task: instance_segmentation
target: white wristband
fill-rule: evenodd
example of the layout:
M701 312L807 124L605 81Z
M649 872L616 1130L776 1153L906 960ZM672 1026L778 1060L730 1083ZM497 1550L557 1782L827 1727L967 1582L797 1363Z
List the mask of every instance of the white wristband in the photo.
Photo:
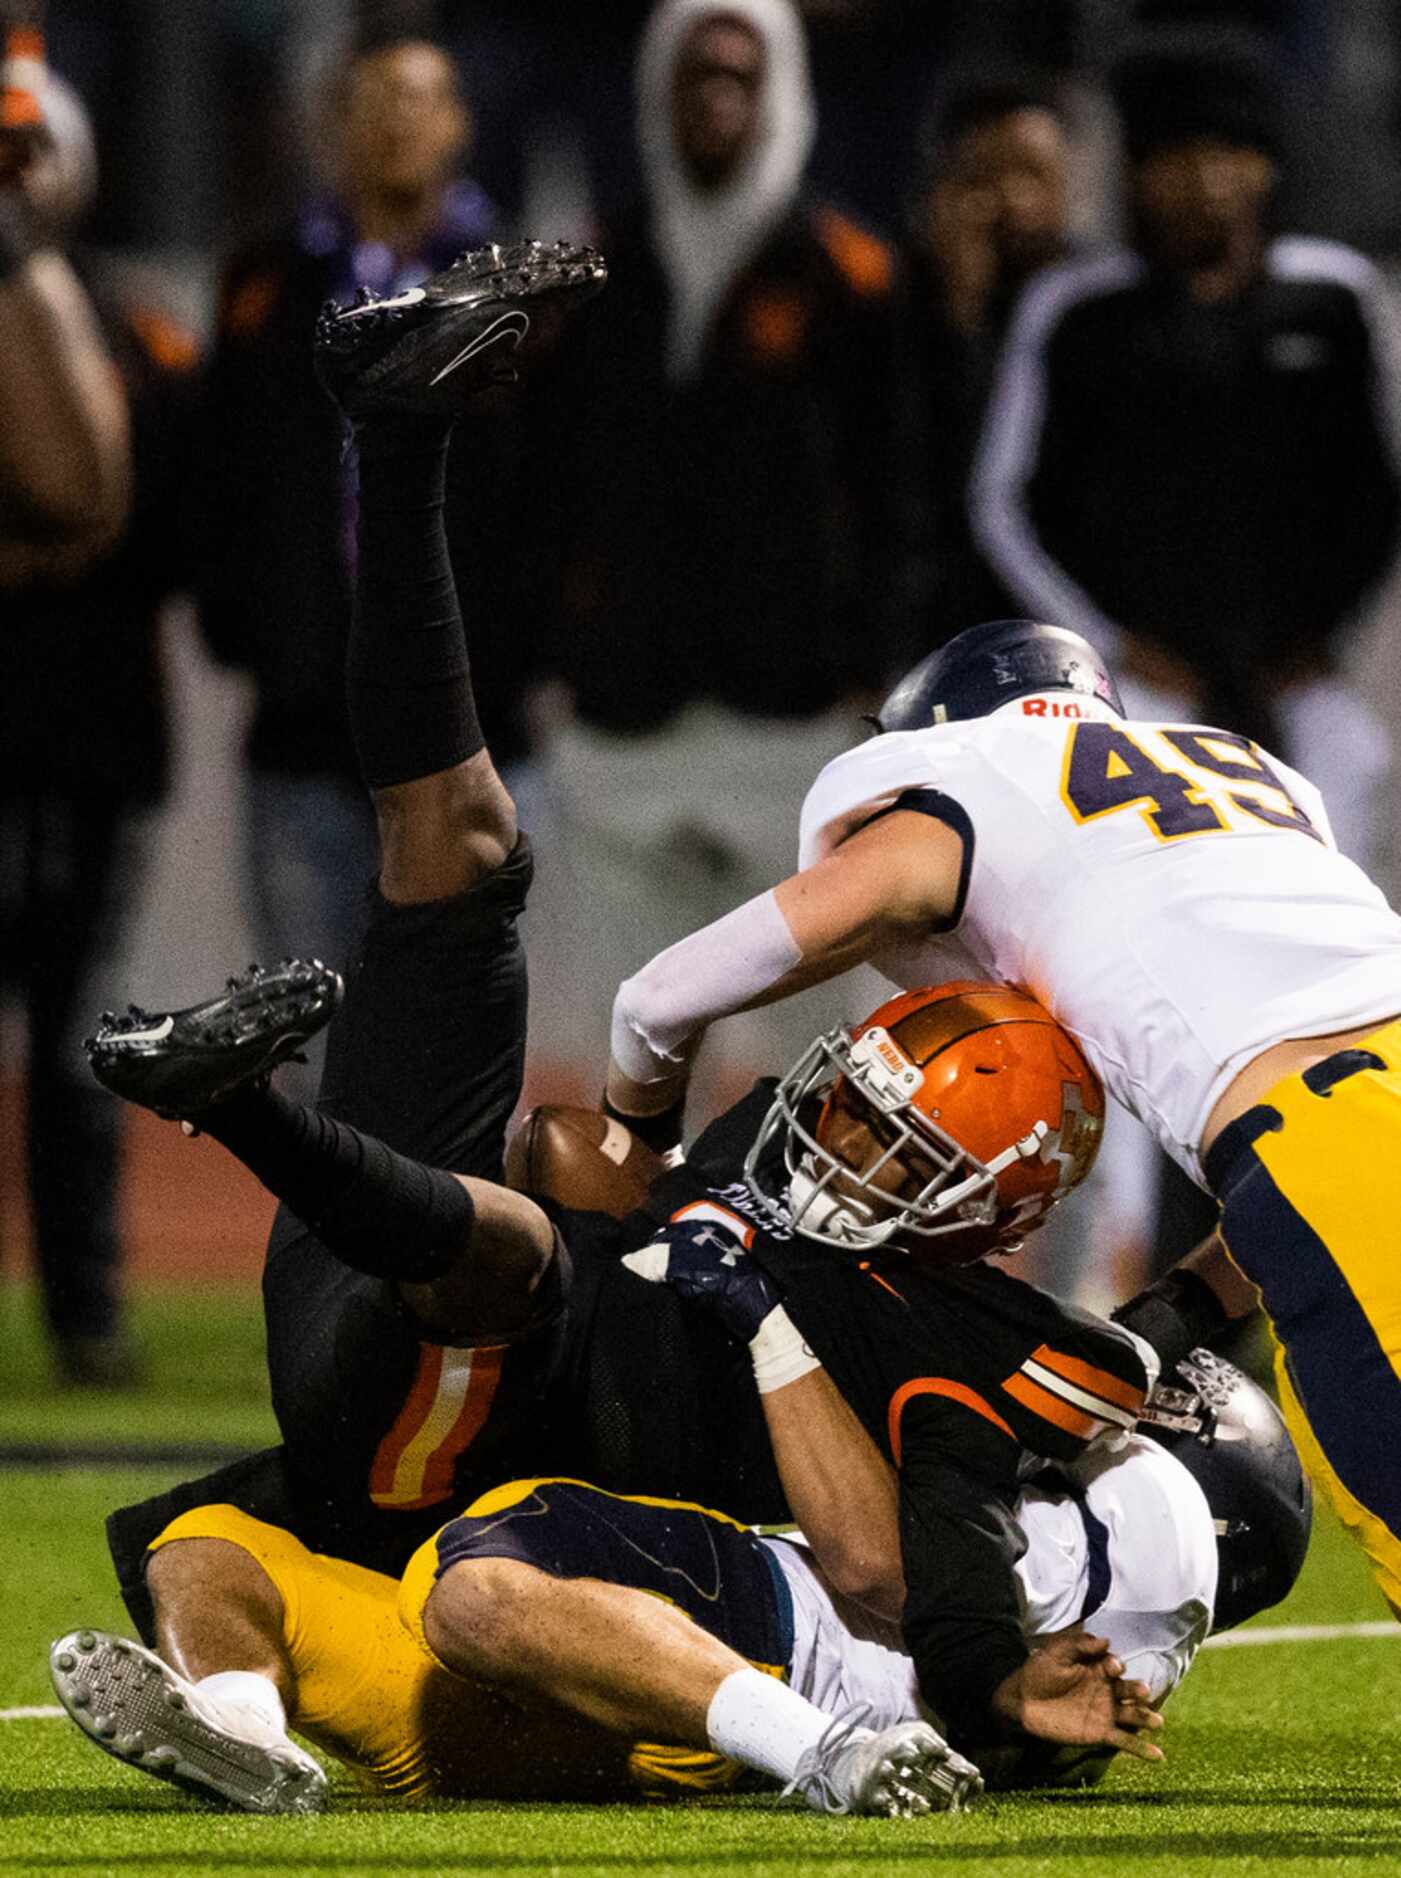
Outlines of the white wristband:
M774 1307L763 1320L749 1346L758 1393L762 1396L781 1388L822 1366L792 1321L783 1305Z

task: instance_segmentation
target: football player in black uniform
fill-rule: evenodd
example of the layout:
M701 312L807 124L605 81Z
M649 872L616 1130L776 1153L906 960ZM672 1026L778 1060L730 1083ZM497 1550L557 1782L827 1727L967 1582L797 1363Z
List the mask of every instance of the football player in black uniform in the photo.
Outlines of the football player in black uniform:
M146 1551L179 1514L216 1501L290 1531L314 1550L394 1573L448 1515L503 1478L576 1475L610 1490L721 1504L743 1519L781 1519L796 1498L831 1575L895 1609L910 1584L905 1620L926 1702L965 1740L1018 1727L1048 1739L1157 1752L1140 1734L1156 1721L1102 1644L1076 1638L1060 1656L1027 1653L1010 1571L1020 1538L1010 1508L1027 1455L1070 1459L1108 1425L1131 1423L1151 1378L1137 1340L980 1265L940 1274L891 1253L862 1263L796 1245L781 1227L739 1220L758 1265L776 1273L790 1305L755 1289L719 1324L623 1266L620 1255L658 1238L685 1246L696 1225L671 1216L735 1191L753 1130L742 1113L700 1143L698 1155L630 1222L550 1211L499 1185L505 1128L520 1089L526 980L516 924L529 880L530 850L479 736L441 521L444 380L485 370L552 302L567 303L598 276L588 258L534 250L462 262L412 299L358 306L327 319L319 339L323 368L355 424L361 469L359 595L348 658L351 720L380 823L384 861L315 1110L282 1100L265 1075L333 1014L339 981L315 965L248 976L196 1011L104 1022L90 1050L100 1079L137 1102L193 1121L240 1157L284 1203L272 1236L264 1282L270 1375L283 1446L113 1517L111 1540L127 1600L149 1638L157 1606L195 1566L195 1546ZM807 1465L816 1428L853 1461L822 1491L778 1480L765 1415L781 1458L794 1432ZM458 1582L447 1540L422 1614L429 1639L452 1661L452 1622L435 1623L436 1587ZM218 1646L233 1661L269 1644L251 1620ZM195 1575L207 1591L219 1564L206 1554Z

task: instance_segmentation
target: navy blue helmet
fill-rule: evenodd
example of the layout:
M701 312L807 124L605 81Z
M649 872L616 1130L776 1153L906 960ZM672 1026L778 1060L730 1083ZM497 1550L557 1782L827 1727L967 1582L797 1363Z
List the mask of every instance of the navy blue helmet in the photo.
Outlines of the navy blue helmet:
M1098 698L1122 715L1122 703L1107 664L1087 640L1065 627L1015 618L971 626L924 659L901 679L880 709L877 719L881 732L913 730L948 721L981 718L1017 697L1061 690Z
M1309 1542L1312 1500L1310 1486L1280 1412L1259 1386L1228 1361L1200 1347L1192 1351L1154 1389L1141 1424L1142 1432L1156 1440L1190 1471L1202 1489L1216 1525L1219 1573L1212 1632L1227 1630L1284 1599L1298 1577Z

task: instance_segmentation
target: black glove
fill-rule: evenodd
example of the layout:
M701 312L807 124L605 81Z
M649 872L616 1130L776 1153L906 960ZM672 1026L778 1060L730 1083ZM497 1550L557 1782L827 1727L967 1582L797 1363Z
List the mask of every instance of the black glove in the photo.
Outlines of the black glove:
M1196 1347L1207 1346L1231 1322L1214 1289L1193 1271L1174 1269L1112 1313L1112 1319L1142 1337L1158 1354L1165 1375Z

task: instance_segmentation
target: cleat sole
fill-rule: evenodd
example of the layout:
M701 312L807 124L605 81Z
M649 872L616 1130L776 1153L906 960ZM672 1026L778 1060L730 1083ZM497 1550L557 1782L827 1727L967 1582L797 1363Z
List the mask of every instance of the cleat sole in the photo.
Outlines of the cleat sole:
M258 1814L309 1814L325 1808L326 1777L309 1756L305 1764L282 1751L239 1739L200 1717L173 1683L174 1672L143 1647L89 1632L59 1639L49 1654L55 1693L72 1720L91 1741L118 1760L177 1786L203 1800Z

